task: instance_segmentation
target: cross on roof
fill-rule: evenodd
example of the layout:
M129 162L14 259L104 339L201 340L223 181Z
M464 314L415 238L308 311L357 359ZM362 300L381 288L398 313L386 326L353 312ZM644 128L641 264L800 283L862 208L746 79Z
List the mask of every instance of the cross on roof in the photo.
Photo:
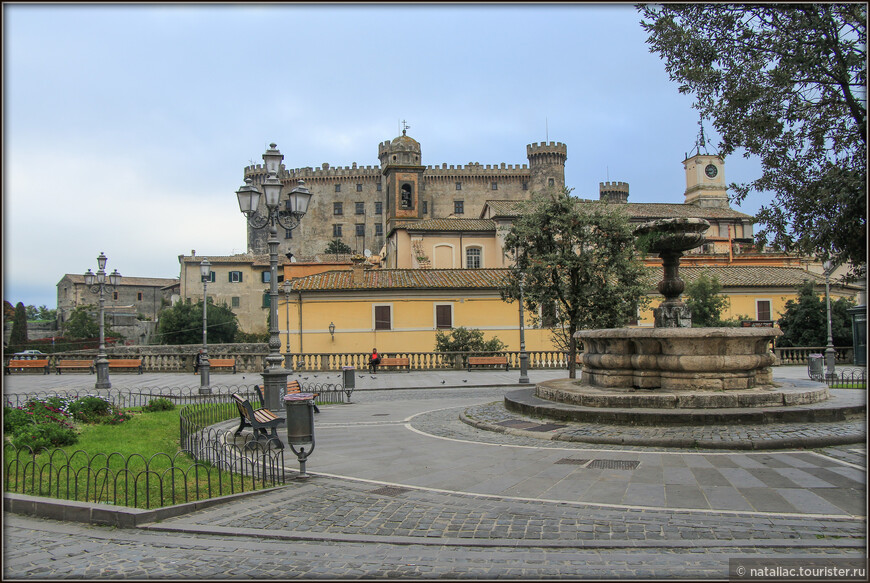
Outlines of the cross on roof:
M402 130L403 136L406 135L406 131L411 127L407 124L406 120L402 120L403 129Z

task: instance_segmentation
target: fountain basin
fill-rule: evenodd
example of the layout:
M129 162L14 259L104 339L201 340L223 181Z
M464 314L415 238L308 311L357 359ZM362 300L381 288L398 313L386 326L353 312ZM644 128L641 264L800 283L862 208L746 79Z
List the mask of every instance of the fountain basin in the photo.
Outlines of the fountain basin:
M777 360L770 350L770 342L783 333L777 328L619 328L620 329L585 330L575 333L575 337L583 343L584 351L581 356L582 370L582 384L594 387L675 391L697 390L712 391L745 390L773 385L771 365Z

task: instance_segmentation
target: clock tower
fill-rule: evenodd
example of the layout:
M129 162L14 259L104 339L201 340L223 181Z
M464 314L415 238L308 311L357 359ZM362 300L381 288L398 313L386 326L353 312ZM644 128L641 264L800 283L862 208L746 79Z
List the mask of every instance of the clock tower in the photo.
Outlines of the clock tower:
M693 156L687 156L683 163L686 177L685 203L710 208L729 208L729 200L724 175L724 159L716 154L709 154L706 149L703 127L702 125L700 133Z

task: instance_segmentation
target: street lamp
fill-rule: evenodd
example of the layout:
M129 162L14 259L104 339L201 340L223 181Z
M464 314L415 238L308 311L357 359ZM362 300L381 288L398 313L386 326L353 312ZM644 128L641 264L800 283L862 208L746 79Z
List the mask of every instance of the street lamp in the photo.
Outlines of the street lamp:
M200 264L201 279L203 286L203 323L202 334L203 352L198 367L201 379L201 386L199 390L199 394L211 394L209 374L210 372L210 364L208 358L207 335L207 284L210 278L210 263L206 257Z
M336 327L335 326L333 322L330 322L328 329L330 333L333 340L334 340L334 335Z
M108 370L109 362L105 353L104 308L104 296L107 280L105 269L107 258L102 251L98 257L98 271L95 275L90 269L84 274L85 284L91 293L98 295L99 299L99 352L95 364L97 378L95 386L96 389L111 389ZM115 269L108 277L108 284L115 288L120 284L121 274Z
M263 185L267 215L259 215L258 209L261 192L253 185L250 178L246 179L245 184L237 192L240 209L250 226L255 229L270 228L268 241L270 260L270 307L269 354L266 358L266 365L263 375L263 383L265 407L271 410L279 410L281 396L286 392L286 378L291 371L281 367L284 359L279 353L280 347L277 310L278 299L277 284L277 251L278 245L277 224L289 232L297 228L306 212L312 195L303 185L303 181L299 180L297 186L290 191L284 210L279 210L282 182L277 178L283 156L272 142L263 157L268 175Z
M827 344L825 352L826 374L827 378L833 378L835 374L835 365L836 353L833 345L832 332L831 306L829 285L830 275L834 267L831 261L825 261L823 266L825 277L825 289L827 312Z

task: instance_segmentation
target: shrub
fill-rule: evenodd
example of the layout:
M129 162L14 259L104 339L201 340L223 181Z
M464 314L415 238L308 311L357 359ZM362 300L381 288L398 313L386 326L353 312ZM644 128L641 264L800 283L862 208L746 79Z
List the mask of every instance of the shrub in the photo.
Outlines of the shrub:
M115 407L110 403L101 397L95 396L86 396L78 399L69 405L69 410L75 419L87 423L119 424L133 417L131 414Z
M4 417L3 421L4 433L10 435L17 433L21 428L36 425L32 415L22 409L8 406L4 408Z
M146 405L143 408L144 411L152 412L161 411L166 411L175 409L175 404L167 398L160 397L160 398L153 399Z
M77 440L76 432L72 428L54 423L41 423L43 424L34 425L29 428L24 427L20 428L19 432L13 435L10 440L11 444L17 448L29 447L34 452L40 449L52 447L59 447L74 444Z

